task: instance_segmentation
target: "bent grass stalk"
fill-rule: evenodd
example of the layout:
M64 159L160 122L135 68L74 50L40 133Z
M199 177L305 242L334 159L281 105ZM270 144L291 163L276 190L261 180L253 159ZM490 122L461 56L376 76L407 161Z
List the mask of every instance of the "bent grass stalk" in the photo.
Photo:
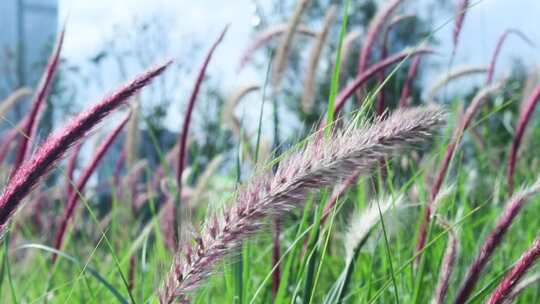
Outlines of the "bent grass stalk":
M489 70L487 66L462 66L454 69L447 73L448 74L443 75L435 81L433 85L431 85L427 91L426 100L433 103L435 102L435 98L439 90L446 86L449 83L460 78L476 74L480 74L485 73Z
M273 39L282 35L286 32L288 28L288 24L278 24L258 34L256 38L252 42L243 53L241 57L240 62L237 68L237 74L251 61L253 56L256 51L271 42ZM300 24L297 28L297 33L312 38L318 36L317 32L310 29L304 25Z
M510 149L507 166L507 181L510 194L513 190L513 179L517 157L518 151L524 134L527 126L537 105L540 98L540 85L538 85L533 91L522 107L519 116L516 127L516 129Z
M352 30L352 31L346 34L343 39L342 45L341 56L340 55L341 61L340 66L342 67L346 67L347 65L350 53L352 52L354 43L359 39L361 35L361 31L359 30ZM340 79L344 77L345 75L346 70L345 69L341 69L340 75ZM337 54L332 57L337 58Z
M507 29L500 37L498 40L494 51L488 68L486 80L486 84L490 84L492 82L494 74L497 61L498 58L503 45L507 38L512 34L513 34L520 38L532 47L534 45L530 39L526 35L520 31L516 29Z

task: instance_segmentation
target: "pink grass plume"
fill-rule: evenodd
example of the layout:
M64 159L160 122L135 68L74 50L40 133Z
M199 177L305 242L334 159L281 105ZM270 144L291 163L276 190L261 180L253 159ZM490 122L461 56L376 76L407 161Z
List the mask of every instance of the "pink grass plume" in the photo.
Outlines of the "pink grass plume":
M365 40L363 41L363 45L360 51L357 72L357 77L363 74L368 66L373 46L379 34L383 28L384 24L389 18L397 8L403 0L390 0L385 6L378 10L376 14L373 18L368 27L368 28Z
M65 35L65 27L63 27L58 35L53 52L43 74L31 103L31 107L25 120L25 122L20 139L11 176L13 176L19 168L27 156L29 143L34 138L31 138L33 132L36 132L40 113L45 106L45 102L50 92L54 76L57 70L60 59L60 55Z
M537 85L521 109L517 123L515 134L511 146L507 166L507 181L508 185L509 193L512 193L513 189L513 179L517 157L518 151L524 134L527 126L537 105L540 98L540 85Z
M452 42L453 40L453 49L452 53L455 54L459 42L459 38L463 27L464 21L469 4L469 0L458 0L458 5L456 13L456 17L454 26L453 31Z
M421 55L416 55L413 59L410 66L403 84L403 87L400 96L399 102L398 104L399 108L403 108L408 106L410 102L411 87L415 78L418 73L418 69L421 61Z
M184 170L188 136L189 128L194 107L200 88L205 76L206 70L214 52L219 44L221 43L228 29L228 26L226 26L216 40L210 49L205 58L203 64L200 69L192 92L189 100L188 105L184 119L182 128L179 139L179 144L180 148L177 163L178 161L177 180L178 186L182 185L181 184L183 170Z
M179 135L179 152L177 162L176 180L179 191L178 197L181 197L182 176L185 167L188 138L189 129L191 118L200 88L205 76L206 71L213 54L223 39L229 27L228 24L222 31L215 42L213 44L208 52L202 65L199 70L197 78L189 100L183 123L182 129ZM175 238L178 242L178 237L179 217L180 217L178 204L174 204L174 220Z
M489 304L499 304L508 303L511 293L521 279L531 268L538 260L540 256L540 237L538 237L527 251L524 252L507 275L503 279L499 284L486 303Z
M454 303L465 303L473 292L477 282L483 270L486 266L497 247L501 244L506 233L513 222L520 212L527 201L529 201L531 197L540 191L540 180L537 180L534 184L513 195L508 201L504 210L493 229L487 237L470 267L467 271L455 300Z
M504 43L509 35L513 34L520 38L532 47L534 45L530 39L526 35L520 31L516 29L507 29L499 38L492 56L488 70L486 78L486 84L490 84L492 82L494 74L497 61L501 50Z
M247 64L250 63L255 52L259 49L268 44L275 38L282 35L286 32L288 28L288 24L279 24L268 29L258 34L250 45L246 49L243 53L240 60L239 64L237 68L237 73L244 69ZM307 37L313 37L317 36L317 32L310 29L303 25L299 25L297 29L297 33L303 35Z
M203 226L201 234L196 234L193 239L178 247L182 249L175 257L159 295L161 303L169 303L187 301L188 294L198 288L215 269L218 263L235 251L242 242L263 229L267 219L284 216L297 207L303 205L308 194L312 191L331 186L360 172L367 175L383 159L407 148L424 142L433 136L444 122L446 115L441 108L434 106L395 112L386 119L360 129L347 128L343 131L337 131L329 137L314 136L298 151L290 155L280 163L275 173L269 172L262 172L251 179L246 186L240 187L234 198L233 204L222 212L208 218Z
M448 240L444 255L441 264L441 268L439 272L439 276L434 295L433 299L431 303L434 304L444 304L445 300L450 284L451 277L454 270L458 254L459 246L459 241L457 233L451 224L438 217L437 222L444 230L448 231Z
M419 54L432 53L433 51L427 48L417 48L415 49L405 50L393 55L388 57L372 66L364 72L356 77L355 79L340 92L336 98L335 103L334 112L337 113L342 109L346 102L354 93L357 90L368 80L381 70L393 64L395 64L411 56L414 56Z
M98 103L87 110L81 113L70 121L64 127L47 138L42 145L36 152L33 157L25 161L9 181L2 193L0 197L0 226L3 230L7 222L19 206L22 200L30 193L33 188L58 162L67 153L71 147L79 142L82 138L86 137L93 128L107 116L115 110L121 105L126 103L128 99L144 87L149 84L151 80L162 73L170 65L171 61L166 62L166 63L150 69L133 80L110 94Z
M108 136L97 149L96 153L88 165L84 170L81 176L78 180L76 186L72 191L67 204L64 210L64 213L60 219L55 237L54 248L60 250L62 245L67 228L69 222L73 216L76 207L80 197L82 194L87 183L102 159L112 144L129 120L131 113L129 113L124 119ZM53 264L56 259L57 255L53 255Z
M424 248L426 242L427 230L430 224L435 205L436 200L447 173L451 161L454 155L455 150L459 144L464 133L472 121L481 105L483 104L487 97L502 88L503 82L499 82L499 83L486 87L477 93L466 110L464 115L460 120L458 125L455 129L448 145L444 156L441 162L433 185L431 191L428 203L425 208L423 217L420 226L416 247L416 253L421 252ZM415 261L418 262L421 256L420 253Z
M388 45L390 34L392 31L392 29L404 21L416 17L415 15L400 15L392 19L384 31L380 51L380 58L383 59L388 57L389 48ZM386 108L385 101L385 88L382 88L377 96L376 104L375 108L376 112L379 116L383 114ZM382 69L378 74L378 83L380 84L384 83L385 79L385 69Z

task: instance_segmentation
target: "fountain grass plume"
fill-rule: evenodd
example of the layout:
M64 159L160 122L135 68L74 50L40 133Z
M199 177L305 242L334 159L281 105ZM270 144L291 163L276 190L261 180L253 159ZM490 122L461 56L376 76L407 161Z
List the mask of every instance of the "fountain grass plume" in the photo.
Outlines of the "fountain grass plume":
M459 42L459 38L463 28L464 21L469 4L469 0L459 0L456 12L455 24L454 25L452 38L453 44L453 48L452 53L455 54Z
M177 170L177 182L179 188L181 186L181 182L183 170L185 165L185 161L187 146L187 141L191 119L191 118L201 85L204 79L206 72L206 70L214 52L218 46L222 41L227 31L229 26L226 26L222 31L215 42L213 44L207 54L202 65L199 70L192 92L188 101L187 109L185 115L181 132L178 140L180 148L177 161L178 165Z
M520 112L516 127L516 129L511 146L507 166L507 181L509 189L509 193L512 193L513 189L513 177L519 148L524 134L527 126L530 120L538 102L540 99L540 85L537 85L529 97L523 105Z
M387 26L384 31L381 45L380 54L381 59L387 58L389 49L388 44L389 37L392 29L404 21L416 17L415 15L409 14L407 15L400 15L393 18L392 19ZM386 107L385 102L385 91L382 87L377 96L376 104L375 108L376 112L379 116L383 114ZM385 69L382 69L378 74L378 83L383 84L385 80Z
M419 54L432 53L432 50L428 48L417 48L415 49L406 49L396 54L390 56L386 58L375 64L368 69L360 75L359 75L348 85L340 92L336 98L335 103L334 112L337 113L342 109L346 102L354 93L357 90L368 80L381 70L393 64L395 64L411 56L414 56Z
M279 87L281 81L283 77L287 63L287 59L289 55L289 51L292 45L293 39L301 20L302 15L307 8L309 4L310 0L300 0L289 22L286 30L282 36L281 40L276 51L275 60L275 64L273 64L272 77L272 86L275 88Z
M266 45L276 37L281 35L287 31L288 25L286 24L279 24L269 28L263 32L259 33L253 41L242 54L240 62L237 68L237 73L239 72L251 61L254 54L257 50ZM318 33L301 24L297 28L298 33L308 37L316 37Z
M537 237L530 248L526 251L523 254L514 265L514 267L510 270L499 284L486 303L489 304L502 304L507 302L510 298L512 292L521 279L539 259L540 255L540 237Z
M312 47L309 57L304 86L304 90L302 95L301 104L302 111L309 114L312 110L314 105L316 90L316 81L317 69L324 44L329 33L332 24L335 19L337 8L334 4L327 10L322 27L315 39L314 45Z
M357 39L361 36L361 31L358 29L356 29L352 31L347 33L344 38L343 41L341 53L341 67L346 67L348 62L349 56L353 49L353 46ZM341 68L340 73L340 78L343 78L346 72L346 68ZM336 58L338 56L334 55L333 54L332 58Z
M504 210L498 220L495 226L486 238L473 262L467 271L455 300L454 303L465 303L472 293L483 270L486 266L497 248L502 242L505 235L509 228L524 206L530 199L540 191L540 179L538 179L530 186L523 189L512 196L507 202Z
M206 56L198 72L193 89L188 102L181 131L180 132L178 140L179 150L177 161L176 182L178 189L178 203L174 205L174 221L175 239L178 243L179 237L177 226L179 230L180 210L179 205L181 201L182 185L182 177L186 162L186 157L188 142L188 137L191 118L193 112L200 88L204 79L206 72L206 70L215 51L223 39L229 27L228 24L222 31L215 42L213 43Z
M250 93L260 90L260 86L256 84L252 84L250 85L246 85L241 87L232 94L227 100L223 108L222 115L222 119L229 129L233 132L236 137L240 139L245 143L250 143L251 141L247 133L242 131L241 125L240 121L236 117L234 111L241 100ZM251 162L253 158L251 151L246 151L248 152L246 155Z
M445 299L449 289L451 277L454 270L457 258L459 247L459 241L457 233L451 224L441 218L437 218L437 222L439 226L448 231L448 240L441 264L441 268L439 272L439 276L436 289L431 304L441 304L445 303Z
M380 199L377 201L370 202L370 205L363 210L357 211L353 214L347 223L347 230L344 236L345 256L345 264L350 264L355 257L358 250L364 245L372 230L381 220L381 215L383 215L392 208L400 208L404 200L404 196L399 196L395 198L389 197Z
M522 279L513 287L511 292L510 293L507 297L508 300L503 303L507 304L514 303L515 299L523 292L528 288L537 284L540 282L540 274L533 274L526 278Z
M399 98L398 106L401 108L407 107L409 105L410 101L411 88L414 80L418 72L419 65L420 65L422 55L415 55L411 63L405 79L403 85L400 95L400 100Z
M484 103L488 96L496 92L502 88L504 82L498 82L498 83L485 87L476 94L463 115L454 131L442 160L439 166L435 180L432 187L428 203L425 208L423 217L420 226L416 248L416 252L421 252L425 246L427 234L427 230L430 224L433 212L436 207L435 202L445 178L451 161L454 155L456 149L460 142L464 132L469 127L480 107ZM421 257L419 253L417 260Z
M14 91L6 98L1 102L0 103L0 119L6 118L5 117L8 111L18 103L23 100L24 100L24 98L32 95L32 91L31 89L26 87L22 87Z
M440 89L441 89L450 82L460 78L472 75L485 73L489 70L487 66L461 66L456 68L443 75L436 80L433 85L431 85L427 91L427 95L426 100L429 102L435 102L435 97Z
M47 138L42 145L36 152L33 157L23 163L18 171L9 181L0 197L0 227L4 230L6 224L12 215L20 205L21 201L30 193L32 189L40 180L43 176L47 174L68 151L74 145L89 134L92 129L107 116L123 104L138 91L150 83L153 78L161 74L170 65L170 61L166 63L153 68L138 76L128 84L113 92L91 108L81 113L70 121L67 125Z
M65 27L63 27L60 32L57 38L52 55L50 57L44 72L40 80L34 96L31 103L31 107L27 115L20 139L12 170L11 177L15 174L27 156L29 143L34 132L37 132L37 125L39 122L40 113L46 105L46 100L50 92L54 76L57 70L60 60L60 56L65 34Z
M194 207L198 205L199 202L203 199L205 195L205 191L207 191L209 183L212 177L214 177L217 171L222 163L224 159L223 155L220 154L211 159L211 160L197 180L192 194L192 198L189 203L189 205Z
M82 194L87 183L102 159L131 117L131 111L113 131L109 134L97 149L89 164L87 166L83 171L77 182L76 186L72 191L68 202L64 209L64 212L60 219L54 242L54 249L61 250L67 227L69 222L73 216L76 207L80 197ZM56 259L57 255L53 255L53 263Z
M387 21L403 0L391 0L383 7L378 10L376 14L371 21L369 25L367 30L366 37L363 42L363 44L359 54L359 58L357 72L357 76L362 75L368 66L373 46L379 34L383 28L385 22Z
M259 231L268 224L265 220L286 214L296 207L302 206L309 192L333 185L359 172L367 175L380 161L408 147L422 143L432 136L445 121L445 113L441 108L433 106L402 111L397 111L387 119L359 129L347 128L342 131L336 131L328 137L315 136L309 139L300 151L291 154L279 164L275 173L265 172L252 178L244 187L240 187L231 206L220 214L208 217L202 229L202 233L180 247L182 251L175 256L169 273L159 294L161 303L171 303L177 300L186 301L189 292L193 291L212 273L219 262L234 252L240 243Z
M490 84L492 82L495 70L496 64L498 58L503 45L509 35L513 34L520 38L532 47L534 45L532 41L522 32L516 29L507 29L499 38L492 56L488 70L486 80L486 84Z

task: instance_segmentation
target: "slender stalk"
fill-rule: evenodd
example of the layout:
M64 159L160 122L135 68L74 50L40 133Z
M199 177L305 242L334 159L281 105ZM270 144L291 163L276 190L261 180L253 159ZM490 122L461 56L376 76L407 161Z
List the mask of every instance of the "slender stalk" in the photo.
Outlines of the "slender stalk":
M524 134L527 126L537 105L540 98L540 85L537 85L521 109L517 123L516 129L510 150L509 155L507 166L507 181L510 195L513 191L513 179L517 157L518 151Z

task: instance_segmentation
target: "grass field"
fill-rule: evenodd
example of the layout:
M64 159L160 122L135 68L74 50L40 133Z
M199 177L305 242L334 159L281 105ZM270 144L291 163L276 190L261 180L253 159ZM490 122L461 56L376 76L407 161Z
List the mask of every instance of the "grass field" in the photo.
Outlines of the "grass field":
M540 96L540 86L533 72L494 73L499 52L507 36L514 35L531 44L526 35L516 30L505 31L486 66L461 67L453 62L454 52L440 79L428 83L420 99L413 84L422 59L438 49L427 45L436 28L411 47L383 56L375 55L388 28L401 22L396 11L402 1L390 0L378 9L360 38L361 48L351 51L360 59L350 58L352 33L348 21L350 1L327 8L318 29L307 28L300 22L310 1L300 0L284 25L259 34L243 56L240 64L249 65L254 52L267 48L264 83L243 89L224 105L222 126L207 138L231 137L234 148L217 152L203 162L192 138L191 117L197 108L208 65L220 60L219 45L226 37L227 27L208 46L186 103L185 116L178 119L180 131L176 145L164 148L136 105L138 94L167 73L172 62L165 60L133 78L60 126L40 142L36 134L60 61L64 30L60 33L40 83L30 94L26 88L16 91L0 104L0 117L6 117L12 106L25 96L32 95L28 114L18 122L4 121L11 126L1 135L0 153L2 188L0 199L1 250L0 255L0 297L2 303L408 303L538 303L540 276L535 265L540 255L540 221L537 210L540 189L538 148L540 129L535 109ZM296 32L312 39L314 48L307 56L305 87L298 88L298 117L310 120L305 136L279 137L281 89L287 85ZM245 95L254 92L260 95L255 126L244 125L244 117L238 118L234 108ZM458 50L460 31L471 3L459 0L454 16L440 26L454 26L454 51ZM327 43L336 47L329 60L333 65L322 89L318 89L317 67ZM465 96L450 91L452 82L474 76L486 77L482 85L472 87ZM123 146L113 166L103 164L103 158L116 142ZM149 146L159 161L155 166L146 156L137 153L139 145ZM92 182L98 168L106 172L106 181ZM149 132L149 142L139 138L141 128ZM263 119L266 110L272 110L273 121ZM95 130L106 121L112 128ZM82 151L92 151L87 159L78 154Z

